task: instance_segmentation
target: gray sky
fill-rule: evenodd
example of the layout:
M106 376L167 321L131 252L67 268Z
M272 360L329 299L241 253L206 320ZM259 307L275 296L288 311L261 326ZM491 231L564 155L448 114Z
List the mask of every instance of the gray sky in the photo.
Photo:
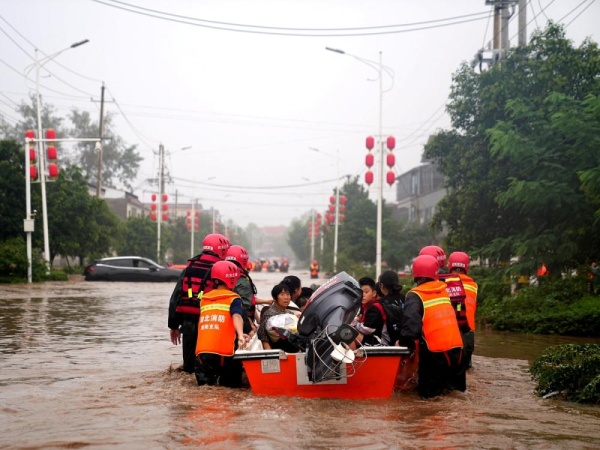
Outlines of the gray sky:
M482 0L252 0L122 0L1 0L0 18L0 113L12 124L19 118L13 107L36 89L33 74L28 82L22 74L33 61L34 47L49 55L85 38L91 42L61 54L42 69L41 94L64 117L73 106L99 117L98 99L102 80L107 86L105 109L116 114L117 132L144 157L134 192L145 202L156 189L143 180L157 176L159 142L167 149L166 165L174 181L165 188L173 199L176 190L182 202L198 197L204 208L218 208L224 220L232 219L239 225L284 225L313 209L324 212L339 175L365 175L365 136L378 134L380 94L377 70L347 54L373 61L376 69L381 51L383 64L393 70L393 78L383 73L383 136L394 135L397 140L395 173L400 174L420 164L423 145L430 134L450 123L443 109L449 93L452 73L492 38L491 8ZM593 0L528 0L528 34L549 19L567 24L567 36L578 45L587 36L598 42L600 3ZM516 45L517 15L510 23L511 43ZM385 184L384 197L393 201L396 192ZM345 50L346 56L325 50L325 46ZM376 183L370 186L370 195L376 200Z

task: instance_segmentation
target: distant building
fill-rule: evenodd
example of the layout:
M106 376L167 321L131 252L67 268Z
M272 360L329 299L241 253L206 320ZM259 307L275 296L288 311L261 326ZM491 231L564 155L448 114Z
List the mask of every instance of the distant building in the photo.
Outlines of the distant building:
M128 192L122 192L123 196L116 198L105 198L106 201L110 210L122 220L126 220L130 217L143 217L149 214L149 210L139 199L136 195Z
M444 187L444 176L437 169L435 163L426 163L422 165L414 168L397 177L396 182L396 216L406 220L410 223L421 224L425 224L432 219L437 204L446 194L446 190Z

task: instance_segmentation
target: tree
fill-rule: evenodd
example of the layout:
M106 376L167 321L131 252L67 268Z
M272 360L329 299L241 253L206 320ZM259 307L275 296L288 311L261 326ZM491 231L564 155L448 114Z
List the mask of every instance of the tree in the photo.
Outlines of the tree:
M136 149L136 145L128 146L121 137L115 134L112 114L108 113L104 116L103 129L102 164L102 184L116 188L117 182L131 190L131 180L136 179L139 164L142 159ZM98 182L98 153L94 142L78 142L75 147L80 150L69 159L69 164L78 165L82 170L87 180ZM85 111L81 112L73 108L69 117L74 127L68 131L72 138L91 138L99 136L99 125L97 121L92 121L89 112Z
M26 130L34 130L37 137L37 102L34 95L29 96L30 103L23 102L17 107L16 111L22 116L23 120L12 126L6 122L0 122L0 139L11 139L20 142L24 141ZM42 126L43 130L51 128L56 131L57 136L67 136L63 124L63 118L57 117L54 107L50 104L42 102L40 111ZM60 145L56 147L60 149Z
M511 50L501 63L478 75L464 64L455 75L448 110L452 120L452 129L440 132L426 145L425 156L436 160L447 179L448 196L439 204L434 223L439 227L446 225L449 231L448 242L492 258L506 260L512 256L518 256L521 262L514 270L532 270L544 261L552 273L556 275L576 262L591 257L590 250L598 252L600 235L593 213L598 210L598 153L598 96L600 92L600 52L596 44L586 40L577 48L568 40L560 26L551 24L544 30L533 35L530 45Z
M10 140L0 141L0 197L3 201L0 201L0 241L4 241L10 238L22 236L24 232L23 227L23 220L25 217L25 182L24 178L25 168L25 156L23 147L18 144L18 142Z
M47 183L47 205L51 260L58 254L65 256L77 256L81 259L87 256L99 256L108 252L116 242L118 226L118 218L109 211L105 201L89 196L87 184L80 170L75 167L70 167L61 171L60 175L56 182Z
M156 260L157 238L157 224L151 220L147 217L130 217L122 224L121 241L117 246L118 255L131 255L140 256ZM165 251L168 247L169 236L168 227L164 226L160 229L165 232L165 237L161 236L161 255L165 255Z

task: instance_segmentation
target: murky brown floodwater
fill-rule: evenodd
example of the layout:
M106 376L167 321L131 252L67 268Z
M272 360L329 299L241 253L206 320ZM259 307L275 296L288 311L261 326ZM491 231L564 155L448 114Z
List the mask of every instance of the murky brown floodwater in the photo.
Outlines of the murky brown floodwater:
M571 342L575 339L531 336L478 330L474 368L468 373L468 391L430 400L422 400L413 392L400 392L385 400L359 401L254 396L249 389L234 390L220 387L197 387L193 376L170 369L181 364L180 348L170 345L165 315L172 284L76 282L0 286L0 447L26 449L80 448L115 448L138 449L196 447L216 449L228 448L273 449L314 448L318 449L341 448L379 449L390 448L480 448L593 449L600 448L600 408L539 399L533 395L534 385L527 372L528 362L538 357L548 345ZM268 298L270 289L282 276L277 273L252 273L261 297ZM309 285L308 272L297 274Z

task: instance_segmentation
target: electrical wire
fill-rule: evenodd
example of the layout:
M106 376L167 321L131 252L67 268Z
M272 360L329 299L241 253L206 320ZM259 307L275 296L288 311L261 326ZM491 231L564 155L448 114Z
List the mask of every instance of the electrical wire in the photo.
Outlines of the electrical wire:
M476 13L459 17L470 17L485 14L485 17L478 17L462 20L457 20L447 23L401 30L389 30L373 32L347 33L323 33L319 30L328 30L326 29L312 29L316 32L305 33L282 31L264 31L270 29L266 27L239 24L233 24L226 26L218 26L207 24L210 21L202 21L205 23L195 23L190 21L198 21L203 20L185 16L180 16L155 10L152 10L128 4L114 0L106 0L125 5L128 7L119 6L99 0L90 0L92 1L110 7L141 15L163 20L205 28L227 31L266 35L292 36L305 37L338 37L361 36L393 34L424 30L449 26L481 20L485 19L488 13ZM455 18L446 18L433 21L422 22L424 23L435 23L457 19ZM247 29L243 29L231 28L232 26L247 27ZM275 27L272 29L283 30L287 30L281 27ZM408 25L395 25L395 27L402 26L410 26ZM383 27L369 27L378 29ZM183 17L183 20L175 17ZM298 29L301 30L310 30L308 29ZM144 10L153 12L144 12Z
M591 0L589 4L578 13L569 23L565 25L565 29L567 27L574 21L593 4L595 0ZM572 10L560 19L559 18L559 22L561 22L572 13L581 6L589 0L584 0Z

